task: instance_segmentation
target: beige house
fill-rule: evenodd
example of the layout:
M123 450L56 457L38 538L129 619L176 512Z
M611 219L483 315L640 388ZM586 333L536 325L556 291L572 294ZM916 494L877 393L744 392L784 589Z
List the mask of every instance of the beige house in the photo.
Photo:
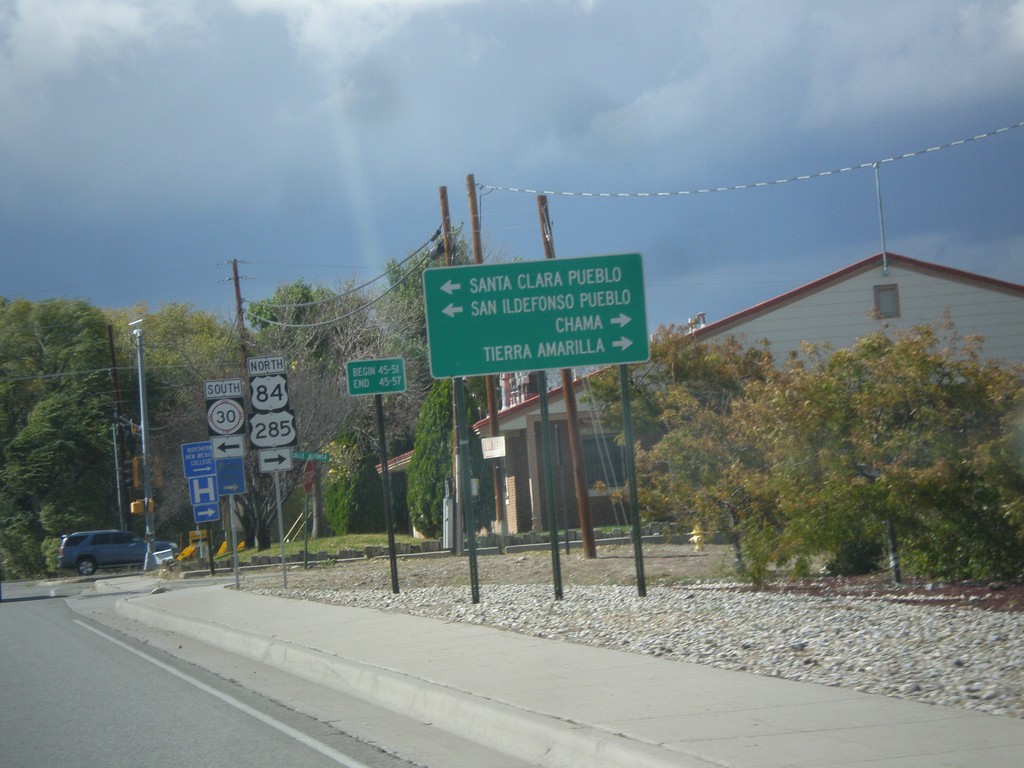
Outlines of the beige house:
M1024 364L1024 286L894 254L877 254L728 317L692 330L696 340L713 343L733 336L750 345L767 339L777 360L783 361L790 351L799 351L803 342L826 343L837 349L852 346L857 340L884 327L906 329L929 324L942 333L950 321L959 337L982 336L982 358ZM500 459L505 475L504 515L510 533L547 530L546 490L540 434L540 408L535 375L520 373L501 376L502 404L499 413L499 433L505 437L505 457ZM575 380L593 523L600 525L628 525L628 507L618 492L624 484L623 452L586 398L588 383L586 377ZM557 527L578 527L576 497L569 450L563 392L560 388L549 391L549 411L552 428ZM489 423L486 419L473 426L480 435L489 435ZM394 458L390 466L401 471L409 455ZM479 510L478 514L491 515L490 510Z
M829 343L835 348L844 348L884 326L902 329L931 324L940 330L948 317L960 336L976 335L984 338L982 357L1024 363L1024 286L892 254L877 254L831 274L694 331L695 338L709 343L732 336L752 344L767 339L776 358L782 360L790 351L799 350L802 342Z
M844 348L884 326L903 328L935 324L940 330L949 318L960 336L977 335L984 337L983 357L1024 363L1024 286L891 254L878 254L693 332L700 341L712 342L734 336L752 344L767 338L777 359L783 360L790 350L799 350L803 341L830 343L835 348ZM500 432L506 439L506 488L505 509L509 531L547 530L546 493L540 438L539 399L536 394L535 377L524 374L508 374L502 378L503 405L499 414ZM622 451L588 405L586 378L576 381L593 523L612 526L628 520L627 509L615 492L624 482ZM554 460L558 524L578 525L573 477L566 439L566 418L562 388L549 392L549 409L555 443ZM480 435L489 435L487 420L474 425Z

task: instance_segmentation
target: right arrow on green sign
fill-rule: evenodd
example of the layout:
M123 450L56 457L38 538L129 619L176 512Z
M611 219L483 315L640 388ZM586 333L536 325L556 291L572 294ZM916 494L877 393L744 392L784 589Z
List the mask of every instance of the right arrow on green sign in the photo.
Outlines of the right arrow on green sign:
M508 372L644 362L649 356L642 262L640 254L618 255L428 269L423 273L431 374L436 378L483 375Z

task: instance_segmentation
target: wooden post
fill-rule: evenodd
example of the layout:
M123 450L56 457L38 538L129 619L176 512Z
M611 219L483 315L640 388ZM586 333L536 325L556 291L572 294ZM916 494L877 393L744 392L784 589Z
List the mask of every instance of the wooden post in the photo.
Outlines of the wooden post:
M474 263L483 264L480 220L474 175L470 173L467 177L467 185L472 223L472 237L474 252ZM503 537L508 535L508 527L504 507L504 486L501 462L495 460L493 464L493 480L495 516L499 534ZM500 433L495 377L489 374L485 379L488 416L489 437L498 437ZM498 547L504 552L503 541Z
M583 450L579 427L578 410L572 373L571 369L561 369L561 378L567 418L567 427L573 470L579 520L584 554L587 559L595 559L597 555L589 502L588 480L583 460ZM555 259L553 240L546 195L538 195L537 200L546 259Z
M457 402L453 385L452 414L453 425L451 458L452 476L454 495L453 514L455 518L451 525L452 535L452 543L451 552L453 556L461 553L460 535L461 537L463 508L463 491L457 470L458 464L458 425ZM440 204L442 216L442 227L445 256L445 266L449 267L453 265L454 257L454 246L451 236L451 228L447 190L446 186L441 186L439 190Z

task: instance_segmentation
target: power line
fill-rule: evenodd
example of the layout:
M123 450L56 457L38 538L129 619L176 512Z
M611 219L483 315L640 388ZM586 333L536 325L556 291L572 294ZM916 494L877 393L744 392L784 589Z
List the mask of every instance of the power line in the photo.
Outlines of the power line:
M391 286L373 299L339 316L327 320L310 323L287 323L266 318L258 318L259 321L276 327L295 329L312 329L335 324L366 310L382 300L406 281L416 270L411 270ZM428 252L414 267L418 267L430 259L432 253ZM271 305L276 307L297 306L309 306L307 305ZM407 263L408 258L401 263Z
M349 290L323 299L300 303L272 303L263 301L259 302L260 306L271 309L293 309L310 307L338 301L362 290L387 276L385 272L364 283ZM433 235L395 266L401 267L439 238L441 234L441 227L438 228ZM247 304L253 304L250 300L245 300ZM287 326L291 327L303 327L301 326Z
M33 374L29 375L0 378L0 384L28 381L42 380L100 374L110 374L115 369L108 366L103 368L78 370L73 370L51 373ZM163 365L147 366L150 370L189 369L193 366L183 364ZM135 370L135 366L123 365L118 365L115 370L131 373Z
M870 168L876 168L880 165L948 149L995 136L1024 126L1024 121L968 138L960 139L925 149L836 169L772 180L738 185L711 187L678 191L646 192L589 192L545 190L478 184L478 189L486 192L497 191L575 197L608 198L652 198L694 195L759 188L824 177Z

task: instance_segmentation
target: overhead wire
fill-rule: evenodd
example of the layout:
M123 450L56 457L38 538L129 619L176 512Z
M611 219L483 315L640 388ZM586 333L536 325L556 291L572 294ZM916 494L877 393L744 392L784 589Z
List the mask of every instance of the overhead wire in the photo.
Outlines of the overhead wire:
M870 168L876 169L880 165L948 149L999 135L1024 126L1024 120L1015 124L929 148L835 169L771 180L735 185L711 187L676 191L644 192L597 192L545 190L477 183L478 188L488 193L494 191L536 194L552 196L598 198L655 198L677 196L685 196L759 188L824 177Z
M297 303L276 303L261 301L259 306L273 309L296 309L322 305L340 300L360 291L386 277L387 273L385 272L360 285L343 292L319 300ZM398 268L402 266L434 242L440 237L442 230L440 225L432 236L422 244L411 252L408 256L396 265ZM253 302L245 301L250 304Z
M259 318L259 321L275 327L297 329L312 329L335 324L366 310L378 303L404 283L416 270L409 271L378 296L343 314L327 320L308 323L289 323L268 318ZM355 288L344 293L326 300L300 304L260 304L274 308L299 308L314 306L349 295L360 289ZM402 267L418 254L423 252L430 244L435 242L441 233L440 227L432 237L395 266ZM433 249L429 249L413 267L417 268L430 259L433 253ZM387 275L385 273L361 286L367 286Z

